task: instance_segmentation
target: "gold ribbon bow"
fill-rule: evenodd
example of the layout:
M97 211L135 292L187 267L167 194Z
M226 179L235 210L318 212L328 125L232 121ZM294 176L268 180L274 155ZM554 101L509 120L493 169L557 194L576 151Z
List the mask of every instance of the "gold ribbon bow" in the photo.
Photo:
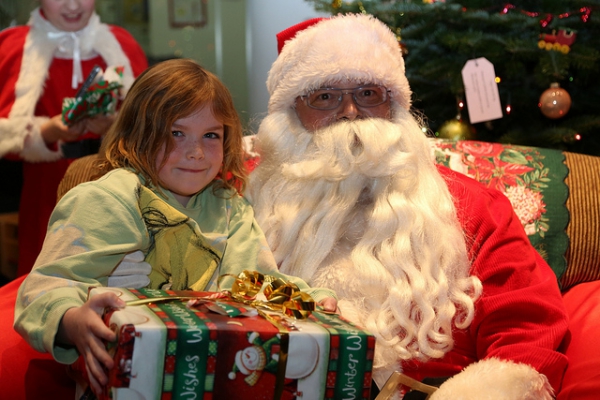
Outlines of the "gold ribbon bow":
M231 297L235 300L251 305L257 308L264 308L275 311L278 311L288 316L298 319L306 319L315 309L315 303L310 295L300 290L297 285L291 282L287 282L280 278L262 274L256 271L251 271L245 270L237 276L232 286L231 293ZM266 280L268 283L263 292L267 300L266 302L256 299L256 298Z
M236 277L231 290L220 292L235 301L255 307L263 317L268 317L258 309L265 309L278 312L297 319L306 319L316 308L314 299L308 294L300 290L296 284L284 281L283 279L253 271L245 270ZM201 297L190 295L172 296L149 298L135 300L127 302L127 306L182 300L218 300L211 297ZM265 282L268 282L263 293L267 301L256 299ZM219 276L219 281L224 278L233 276L226 274Z

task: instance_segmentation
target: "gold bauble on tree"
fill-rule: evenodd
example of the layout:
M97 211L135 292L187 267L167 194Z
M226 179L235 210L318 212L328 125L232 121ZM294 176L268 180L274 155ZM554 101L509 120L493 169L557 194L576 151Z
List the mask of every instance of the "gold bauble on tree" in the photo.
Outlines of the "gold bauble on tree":
M436 133L436 137L450 139L455 141L462 140L471 140L475 139L475 128L461 119L454 119L447 121L440 127Z
M560 87L558 83L552 83L549 89L545 90L540 97L538 105L543 115L552 119L557 119L565 116L568 112L571 106L571 98L568 92Z

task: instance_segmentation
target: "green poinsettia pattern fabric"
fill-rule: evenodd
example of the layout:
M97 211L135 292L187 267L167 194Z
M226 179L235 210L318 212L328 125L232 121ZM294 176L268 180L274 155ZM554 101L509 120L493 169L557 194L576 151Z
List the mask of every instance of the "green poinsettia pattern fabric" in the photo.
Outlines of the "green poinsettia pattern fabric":
M548 263L559 279L566 269L565 255L569 241L566 229L569 219L569 213L566 204L568 189L565 181L568 171L563 153L557 150L475 141L453 141L441 139L430 139L436 162L473 178L486 186L500 191L508 197L531 243Z

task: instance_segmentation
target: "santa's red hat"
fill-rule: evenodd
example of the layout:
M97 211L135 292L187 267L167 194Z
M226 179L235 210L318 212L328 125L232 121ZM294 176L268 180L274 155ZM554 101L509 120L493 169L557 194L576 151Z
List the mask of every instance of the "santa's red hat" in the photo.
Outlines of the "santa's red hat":
M383 85L392 91L392 101L405 108L410 108L410 88L405 75L405 68L400 46L393 32L383 23L372 16L363 14L348 14L325 19L316 19L305 21L282 32L278 36L279 56L271 68L267 81L267 87L270 93L269 112L284 110L292 106L296 97L334 81L347 79L361 83L373 83Z
M276 35L277 39L278 47L278 54L280 54L284 46L287 41L293 39L297 33L325 19L326 18L314 18L302 22L292 26L280 32Z

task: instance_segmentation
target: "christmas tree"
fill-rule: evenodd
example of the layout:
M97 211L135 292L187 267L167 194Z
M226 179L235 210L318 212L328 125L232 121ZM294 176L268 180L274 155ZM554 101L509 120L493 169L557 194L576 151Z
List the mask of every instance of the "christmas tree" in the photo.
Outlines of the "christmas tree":
M457 128L461 138L553 148L600 156L600 0L575 1L571 0L522 1L511 4L493 1L471 0L422 1L366 0L359 1L325 0L308 0L318 10L334 14L351 12L371 14L385 23L395 32L405 55L406 71L413 93L413 107L424 114L429 128L435 135L445 137L452 136ZM493 64L499 94L501 118L471 124L466 106L465 87L461 72L466 63L483 57Z

